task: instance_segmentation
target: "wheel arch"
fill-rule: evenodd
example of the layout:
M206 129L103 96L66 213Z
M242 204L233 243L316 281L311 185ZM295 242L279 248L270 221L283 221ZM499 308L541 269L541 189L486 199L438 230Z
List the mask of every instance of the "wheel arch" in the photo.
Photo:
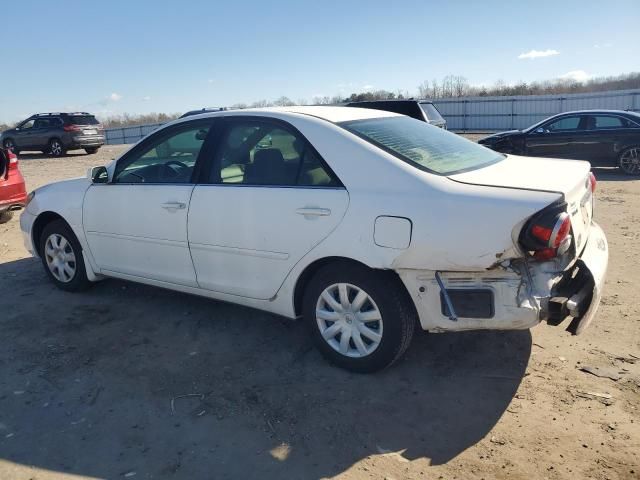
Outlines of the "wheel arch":
M73 232L73 230L67 221L62 216L55 212L51 211L48 211L40 213L34 222L31 232L32 244L34 249L35 249L39 256L41 256L40 245L40 238L46 226L53 221L57 220L61 220L66 223L69 227Z
M374 268L360 261L351 258L339 256L329 256L321 258L315 260L305 267L298 277L295 284L293 295L293 303L295 316L299 318L302 314L302 308L304 293L308 284L318 270L327 265L334 263L347 263L359 266L375 272L388 275L392 282L396 283L400 289L404 291L411 298L405 285L395 271L388 269L384 269Z

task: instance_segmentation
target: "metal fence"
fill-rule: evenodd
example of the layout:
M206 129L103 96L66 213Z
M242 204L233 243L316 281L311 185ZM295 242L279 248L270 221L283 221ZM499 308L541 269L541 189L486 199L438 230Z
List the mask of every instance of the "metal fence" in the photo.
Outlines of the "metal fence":
M640 111L640 89L576 94L484 97L469 97L438 99L433 101L447 122L448 129L459 131L490 131L516 129L521 129L529 126L550 116L567 111L589 109L611 109Z
M158 128L164 124L162 123L141 125L129 127L105 129L106 139L106 144L128 144L136 142Z
M640 89L576 94L482 97L469 97L438 99L433 101L447 122L448 129L456 131L493 131L525 128L550 116L567 111L587 109L610 109L640 111ZM162 125L161 123L129 127L106 129L106 144L134 143Z

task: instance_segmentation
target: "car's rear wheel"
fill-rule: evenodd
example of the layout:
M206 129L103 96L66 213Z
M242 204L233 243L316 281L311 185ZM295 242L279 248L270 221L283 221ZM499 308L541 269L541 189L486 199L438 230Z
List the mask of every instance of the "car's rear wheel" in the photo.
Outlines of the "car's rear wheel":
M391 365L403 355L410 343L417 320L415 309L411 300L395 275L390 272L373 271L363 266L347 262L336 262L320 269L307 286L303 300L303 313L319 350L330 362L348 370L365 373L378 371Z
M618 165L623 172L628 175L640 175L640 146L635 146L625 149L620 155Z
M99 148L100 147L88 147L90 148L85 148L86 153L89 154L94 154L98 152Z
M3 224L8 222L13 218L14 212L12 211L6 210L2 212L0 212L0 224Z
M59 288L69 291L81 291L89 287L91 283L87 278L82 249L76 237L69 226L62 220L55 220L44 227L40 240L40 255L46 272L49 277Z
M55 138L50 140L48 146L48 150L51 155L55 157L59 157L64 155L65 151L64 147L62 143L59 139Z

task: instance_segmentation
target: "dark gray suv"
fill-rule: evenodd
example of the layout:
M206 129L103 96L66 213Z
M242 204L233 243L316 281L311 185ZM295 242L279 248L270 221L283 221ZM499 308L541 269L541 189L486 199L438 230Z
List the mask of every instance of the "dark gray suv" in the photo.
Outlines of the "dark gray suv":
M86 112L77 112L73 113L46 113L36 114L21 122L15 128L2 132L0 136L1 145L17 154L21 151L40 151L56 156L61 156L70 150L84 149L88 154L96 153L105 142L104 130L102 126L94 116Z

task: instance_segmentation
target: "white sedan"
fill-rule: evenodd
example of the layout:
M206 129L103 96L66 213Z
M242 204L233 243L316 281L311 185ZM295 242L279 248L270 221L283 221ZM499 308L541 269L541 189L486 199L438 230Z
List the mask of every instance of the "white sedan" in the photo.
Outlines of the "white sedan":
M20 220L27 249L40 258L48 275L59 288L79 291L105 277L114 277L236 303L306 321L321 352L333 363L354 371L371 372L393 364L408 348L416 326L432 332L490 329L527 329L544 320L555 325L566 320L570 331L580 333L595 316L609 259L605 234L592 219L595 181L586 162L505 156L443 130L404 116L375 110L341 107L291 107L208 113L177 120L147 136L108 166L92 168L86 177L50 184L34 191Z

